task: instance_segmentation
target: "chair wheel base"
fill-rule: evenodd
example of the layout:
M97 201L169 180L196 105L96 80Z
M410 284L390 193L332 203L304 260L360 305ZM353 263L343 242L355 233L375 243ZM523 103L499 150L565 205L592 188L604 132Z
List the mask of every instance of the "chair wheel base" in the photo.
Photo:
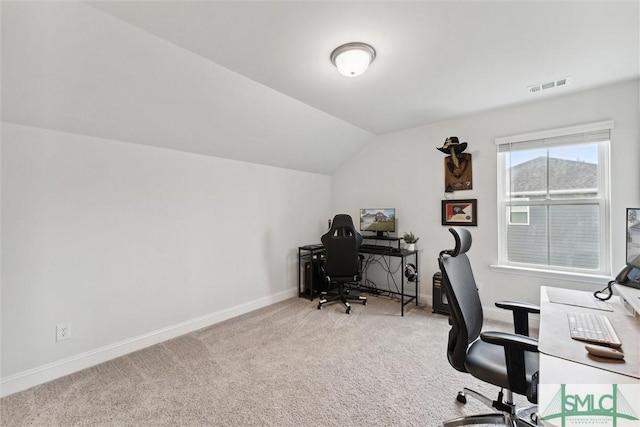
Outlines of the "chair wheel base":
M466 396L461 392L459 392L456 398L457 401L461 403L466 404L467 402Z
M335 303L341 303L344 305L346 314L351 314L351 307L350 303L362 303L363 305L367 305L367 299L365 296L361 296L347 295L346 291L340 288L340 292L336 294L329 295L323 291L321 299L318 301L317 310L321 310L325 305Z

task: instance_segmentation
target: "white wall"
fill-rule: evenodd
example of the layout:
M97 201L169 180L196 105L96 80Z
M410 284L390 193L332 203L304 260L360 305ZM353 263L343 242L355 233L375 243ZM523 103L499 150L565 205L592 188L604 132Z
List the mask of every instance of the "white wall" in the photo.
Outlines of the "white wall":
M570 281L552 281L543 278L492 272L488 266L497 262L498 250L497 238L496 151L494 140L499 137L613 119L611 151L612 160L611 193L613 270L624 264L624 235L625 207L640 206L640 102L638 81L629 81L580 93L537 100L528 104L492 111L380 136L333 174L331 188L332 210L358 215L358 208L381 206L397 208L399 234L411 230L419 237L421 294L430 302L432 275L438 270L437 257L440 250L453 247L453 240L446 227L441 225L441 201L444 197L444 155L438 150L448 136L456 136L470 144L467 151L473 155L473 190L455 192L453 196L459 199L478 198L478 227L472 227L474 244L469 254L485 307L490 311L496 299L519 299L538 303L540 285L555 285L593 290L602 288L606 283L586 284Z
M5 394L147 345L292 296L297 295L297 246L317 241L325 228L330 206L330 177L158 148L4 123L2 129L2 382ZM56 323L71 322L72 339L55 342Z

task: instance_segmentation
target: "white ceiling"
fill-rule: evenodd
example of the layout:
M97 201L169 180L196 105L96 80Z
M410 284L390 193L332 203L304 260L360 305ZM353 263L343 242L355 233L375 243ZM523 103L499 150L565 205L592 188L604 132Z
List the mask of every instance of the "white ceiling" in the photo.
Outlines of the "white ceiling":
M360 2L332 1L254 2L188 1L92 2L79 3L36 3L29 6L3 3L3 119L15 122L315 172L330 173L374 136L498 107L524 103L640 76L639 2L585 1L554 2L524 1L380 1ZM330 52L341 43L363 41L375 47L378 56L366 74L357 78L342 77L329 61ZM571 85L531 96L526 86L571 76ZM81 88L66 104L58 97L67 97L71 85ZM50 72L34 71L45 62Z

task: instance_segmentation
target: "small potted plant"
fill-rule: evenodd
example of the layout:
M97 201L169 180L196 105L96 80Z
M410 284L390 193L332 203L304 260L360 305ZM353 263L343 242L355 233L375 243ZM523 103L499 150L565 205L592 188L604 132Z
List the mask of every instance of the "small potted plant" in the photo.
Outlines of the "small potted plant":
M409 251L414 251L416 243L419 239L419 237L415 237L415 235L411 232L405 232L403 236L403 239L405 243L405 249Z

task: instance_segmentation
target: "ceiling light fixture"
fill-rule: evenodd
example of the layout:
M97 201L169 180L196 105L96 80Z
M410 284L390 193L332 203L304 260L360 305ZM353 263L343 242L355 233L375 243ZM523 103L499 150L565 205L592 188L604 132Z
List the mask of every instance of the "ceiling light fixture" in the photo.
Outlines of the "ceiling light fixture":
M355 77L363 74L376 57L376 52L373 47L367 44L359 42L351 42L338 47L330 54L331 61L342 75L349 77Z

